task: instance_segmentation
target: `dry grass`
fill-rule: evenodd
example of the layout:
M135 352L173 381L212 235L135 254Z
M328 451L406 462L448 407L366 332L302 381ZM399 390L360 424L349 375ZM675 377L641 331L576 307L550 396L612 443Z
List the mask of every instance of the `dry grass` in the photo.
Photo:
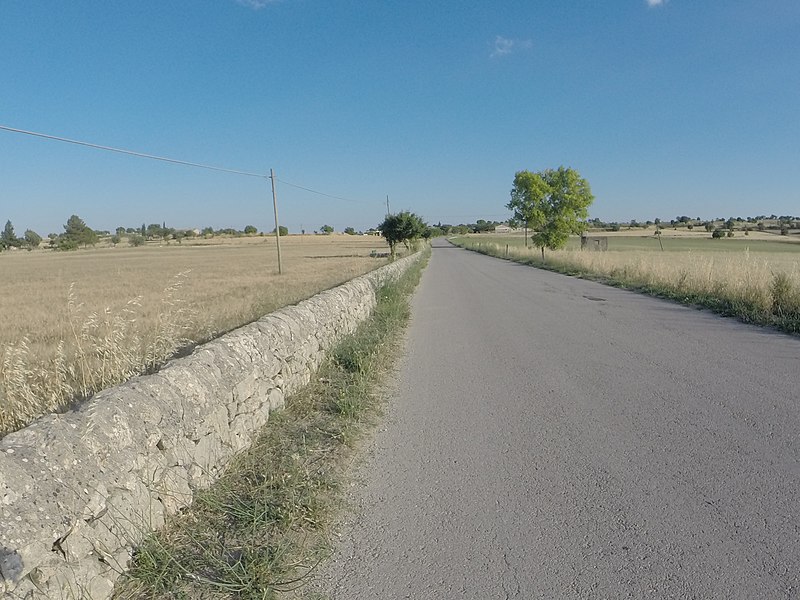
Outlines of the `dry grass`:
M66 253L44 251L3 253L0 258L3 292L0 296L0 435L21 426L41 414L57 410L100 389L155 368L184 345L209 339L278 308L298 301L383 265L386 260L369 257L372 251L386 252L386 244L381 238L336 235L330 236L291 236L281 239L284 275L278 276L274 237L200 240L182 245L104 248Z
M598 252L571 249L547 252L545 266L554 270L601 279L608 282L710 307L723 313L737 316L746 321L776 325L788 331L800 331L800 244L741 243L737 247L711 239L699 249L660 252L655 245L651 250L632 249ZM535 265L542 265L539 248L510 245L487 238L461 238L461 243L466 247L496 256L502 256Z

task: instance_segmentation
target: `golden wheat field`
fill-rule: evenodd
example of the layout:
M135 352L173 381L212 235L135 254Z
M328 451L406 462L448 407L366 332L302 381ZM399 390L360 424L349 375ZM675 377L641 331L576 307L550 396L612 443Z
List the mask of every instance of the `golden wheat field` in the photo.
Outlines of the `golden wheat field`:
M3 282L0 309L0 435L43 413L58 409L76 399L140 373L152 370L186 343L203 341L246 323L280 307L291 304L385 264L386 260L369 254L385 255L387 248L383 238L339 235L281 237L283 275L278 275L275 237L201 239L183 244L108 247L67 252L43 250L0 253L0 277Z

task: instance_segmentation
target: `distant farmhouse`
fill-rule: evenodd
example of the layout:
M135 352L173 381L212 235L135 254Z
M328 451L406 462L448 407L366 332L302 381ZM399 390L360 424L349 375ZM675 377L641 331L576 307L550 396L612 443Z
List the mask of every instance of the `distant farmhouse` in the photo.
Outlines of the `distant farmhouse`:
M494 230L495 234L508 234L513 233L517 231L516 229L509 226L508 223L503 223L496 226Z

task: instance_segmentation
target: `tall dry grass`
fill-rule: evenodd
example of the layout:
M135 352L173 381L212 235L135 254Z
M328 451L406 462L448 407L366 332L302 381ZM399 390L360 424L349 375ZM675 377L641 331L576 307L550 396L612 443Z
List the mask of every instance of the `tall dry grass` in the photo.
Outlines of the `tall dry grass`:
M460 243L468 248L495 256L503 257L568 273L602 279L610 283L634 288L691 303L700 304L751 322L775 325L792 332L800 331L800 253L780 252L752 252L746 248L740 252L712 250L677 252L639 251L590 251L570 250L550 251L546 252L546 262L542 265L540 249L505 245L465 238Z
M382 239L345 236L292 236L282 239L284 275L278 276L274 238L259 238L199 241L195 244L127 248L123 247L62 253L48 251L7 253L0 255L0 277L4 284L0 298L0 435L19 428L41 415L58 410L135 375L154 371L181 348L208 339L378 267L386 262L369 256L374 251L387 251Z

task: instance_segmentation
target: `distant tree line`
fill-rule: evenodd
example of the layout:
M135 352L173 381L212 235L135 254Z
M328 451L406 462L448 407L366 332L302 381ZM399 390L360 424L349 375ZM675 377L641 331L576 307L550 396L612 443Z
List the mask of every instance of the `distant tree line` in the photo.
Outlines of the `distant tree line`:
M667 222L659 218L640 222L635 219L625 222L604 222L598 218L588 219L587 224L590 229L605 231L619 231L623 229L647 228L655 226L657 233L661 230L668 227L675 229L684 228L692 230L696 227L702 227L715 238L732 237L735 231L740 231L747 235L752 231L779 231L781 235L789 235L789 231L793 229L800 229L800 217L792 216L773 216L760 215L751 217L722 217L706 220L697 217L679 216Z
M258 229L252 225L245 226L243 230L228 228L215 229L207 226L201 230L172 228L163 223L143 224L139 227L117 227L113 233L105 230L95 230L88 226L84 220L77 215L71 215L63 227L63 233L50 233L47 237L47 248L65 251L93 247L104 237L115 247L125 239L130 246L140 246L152 240L169 241L174 240L180 244L184 239L197 237L230 236L235 237L259 235ZM44 239L35 231L27 229L22 237L17 237L13 223L8 219L0 235L0 251L14 248L32 250L39 247ZM281 226L280 235L288 235L288 229Z

